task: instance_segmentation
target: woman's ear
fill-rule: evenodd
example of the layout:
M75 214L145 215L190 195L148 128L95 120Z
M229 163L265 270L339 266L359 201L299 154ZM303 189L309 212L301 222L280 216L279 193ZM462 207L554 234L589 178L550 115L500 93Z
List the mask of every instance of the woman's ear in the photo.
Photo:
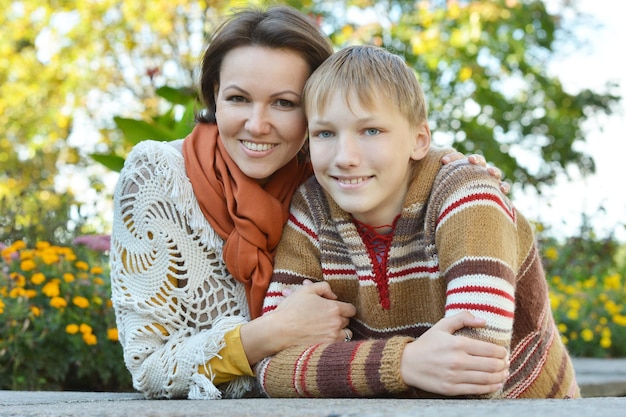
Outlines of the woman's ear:
M424 121L417 126L415 134L415 138L413 149L411 155L411 159L416 160L420 160L424 158L428 152L430 148L431 142L431 134L429 126L427 121Z

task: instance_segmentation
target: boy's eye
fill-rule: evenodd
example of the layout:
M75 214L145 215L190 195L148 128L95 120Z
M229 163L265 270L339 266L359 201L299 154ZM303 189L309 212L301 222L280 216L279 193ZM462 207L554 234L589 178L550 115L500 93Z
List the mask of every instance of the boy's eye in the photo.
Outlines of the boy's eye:
M333 136L332 132L330 131L321 131L319 132L318 132L313 136L317 137L321 139L327 139Z
M368 136L372 136L376 135L380 133L380 130L376 128L368 128L363 132Z

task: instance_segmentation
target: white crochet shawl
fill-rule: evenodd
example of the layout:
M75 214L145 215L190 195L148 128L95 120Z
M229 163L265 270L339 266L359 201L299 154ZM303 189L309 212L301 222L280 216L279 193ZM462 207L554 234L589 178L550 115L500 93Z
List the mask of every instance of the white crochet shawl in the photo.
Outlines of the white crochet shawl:
M214 399L224 397L240 397L254 388L255 378L239 377L222 390L215 387L211 379L197 372L198 368L217 355L224 345L224 334L239 324L250 320L244 287L229 274L222 259L222 241L203 216L186 173L181 148L182 140L174 143L147 141L139 142L129 155L119 178L114 195L114 216L110 256L111 268L112 300L126 365L132 375L134 387L148 398L171 398Z

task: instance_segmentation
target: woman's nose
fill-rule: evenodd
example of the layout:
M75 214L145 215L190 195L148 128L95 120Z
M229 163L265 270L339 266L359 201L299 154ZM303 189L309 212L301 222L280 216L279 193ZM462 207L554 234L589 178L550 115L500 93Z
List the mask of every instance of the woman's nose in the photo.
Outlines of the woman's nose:
M271 125L268 113L266 109L261 106L253 106L251 113L247 119L245 125L246 130L250 132L252 135L257 136L264 135L270 133L271 129Z

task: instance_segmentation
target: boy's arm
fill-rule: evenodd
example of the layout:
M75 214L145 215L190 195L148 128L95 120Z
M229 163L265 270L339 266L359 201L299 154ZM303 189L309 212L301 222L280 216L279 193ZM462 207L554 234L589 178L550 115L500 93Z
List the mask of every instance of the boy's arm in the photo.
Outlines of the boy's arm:
M449 317L464 311L468 311L486 321L485 327L477 329L465 329L458 333L509 348L511 341L515 303L516 274L521 262L518 245L517 214L515 210L500 190L497 181L481 172L478 168L463 164L448 168L447 174L436 181L430 202L436 208L437 216L435 231L435 240L441 269L447 284L445 316Z
M410 388L404 383L400 373L400 364L405 345L415 340L411 337L397 336L389 339L367 340L295 346L284 350L272 357L266 358L256 366L257 378L264 392L271 397L373 397L392 394L401 394Z

